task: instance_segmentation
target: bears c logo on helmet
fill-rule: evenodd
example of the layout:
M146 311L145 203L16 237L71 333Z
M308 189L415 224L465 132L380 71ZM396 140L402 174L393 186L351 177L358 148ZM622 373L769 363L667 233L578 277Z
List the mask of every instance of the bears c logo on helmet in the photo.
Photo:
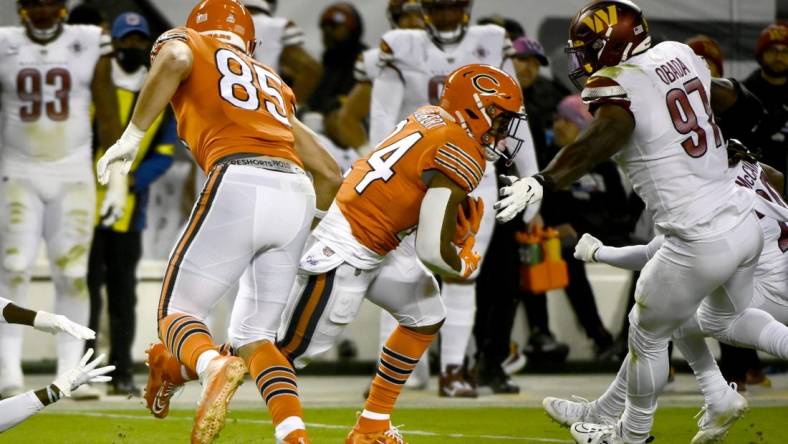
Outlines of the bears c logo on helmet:
M483 93L490 94L496 93L497 89L500 85L499 81L490 75L486 74L476 74L472 79L472 83L476 89ZM493 85L490 87L486 87L482 85L485 80Z

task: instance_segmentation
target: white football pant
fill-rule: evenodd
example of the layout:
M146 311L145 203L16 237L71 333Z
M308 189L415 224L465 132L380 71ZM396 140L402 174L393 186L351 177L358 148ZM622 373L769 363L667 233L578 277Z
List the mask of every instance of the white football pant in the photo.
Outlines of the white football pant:
M86 283L88 253L94 229L96 201L94 180L91 175L84 182L62 181L53 177L39 178L3 178L0 182L1 219L0 242L2 249L2 292L19 306L27 306L27 293L32 271L39 249L39 242L43 238L46 244L51 276L55 289L54 312L65 316L82 326L87 324L89 313L89 300ZM21 325L0 325L0 390L23 386L21 367L22 335ZM64 333L56 335L58 353L57 370L58 374L75 366L83 354L84 342Z
M211 175L222 175L214 180L209 179L203 192L209 194L205 216L195 224L195 212L171 256L179 253L183 256L179 262L171 260L178 267L171 284L165 281L160 304L160 317L179 312L205 320L217 302L231 290L242 277L241 288L235 302L229 330L231 344L236 350L246 344L264 339L273 341L281 320L281 316L297 271L299 260L315 213L315 197L313 185L305 174L280 172L249 166L228 165L214 168ZM182 252L176 251L185 238L187 242Z

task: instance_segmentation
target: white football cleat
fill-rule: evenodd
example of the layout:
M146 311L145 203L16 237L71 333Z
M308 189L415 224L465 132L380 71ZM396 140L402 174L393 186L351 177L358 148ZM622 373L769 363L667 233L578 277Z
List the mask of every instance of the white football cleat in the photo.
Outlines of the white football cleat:
M590 423L579 422L571 425L570 431L577 444L625 444L625 441L620 437L616 426Z
M552 397L547 397L542 400L543 407L548 415L556 422L564 427L569 427L573 424L580 422L601 423L601 424L614 423L617 418L610 418L599 415L594 412L593 403L583 398L573 395L574 401L570 400Z
M731 426L747 412L748 408L748 404L745 398L737 392L736 384L731 384L731 388L726 395L726 399L721 403L721 409L714 406L704 405L700 412L695 417L702 416L698 421L699 430L693 438L690 444L709 444L722 442Z

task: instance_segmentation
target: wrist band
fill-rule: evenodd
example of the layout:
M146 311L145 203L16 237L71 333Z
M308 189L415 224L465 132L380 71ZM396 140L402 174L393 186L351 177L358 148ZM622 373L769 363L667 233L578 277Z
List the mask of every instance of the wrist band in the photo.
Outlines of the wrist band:
M54 403L60 399L60 392L58 388L52 384L50 384L50 385L46 387L47 396L49 400L50 403ZM55 387L54 391L53 387Z
M326 210L315 209L314 218L321 220L325 217L328 211Z

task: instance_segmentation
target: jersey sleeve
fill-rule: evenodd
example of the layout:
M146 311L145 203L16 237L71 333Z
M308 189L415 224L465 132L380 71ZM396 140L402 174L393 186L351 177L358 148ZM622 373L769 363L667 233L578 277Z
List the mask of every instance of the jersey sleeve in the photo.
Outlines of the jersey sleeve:
M598 107L604 104L613 104L621 107L630 112L631 101L627 90L613 78L605 74L605 68L591 77L587 82L581 94L582 99L589 107L589 111L593 114Z
M297 26L293 21L289 21L285 27L282 35L281 42L284 48L295 46L303 46L305 42L305 36L303 30Z
M469 193L477 187L483 176L485 160L481 156L476 148L471 149L463 144L455 143L449 138L439 137L432 137L438 145L434 150L432 158L423 170L430 169L439 171Z
M190 36L187 28L174 28L163 33L153 44L150 55L150 61L153 62L161 49L165 44L171 41L181 41L187 44L190 44Z

